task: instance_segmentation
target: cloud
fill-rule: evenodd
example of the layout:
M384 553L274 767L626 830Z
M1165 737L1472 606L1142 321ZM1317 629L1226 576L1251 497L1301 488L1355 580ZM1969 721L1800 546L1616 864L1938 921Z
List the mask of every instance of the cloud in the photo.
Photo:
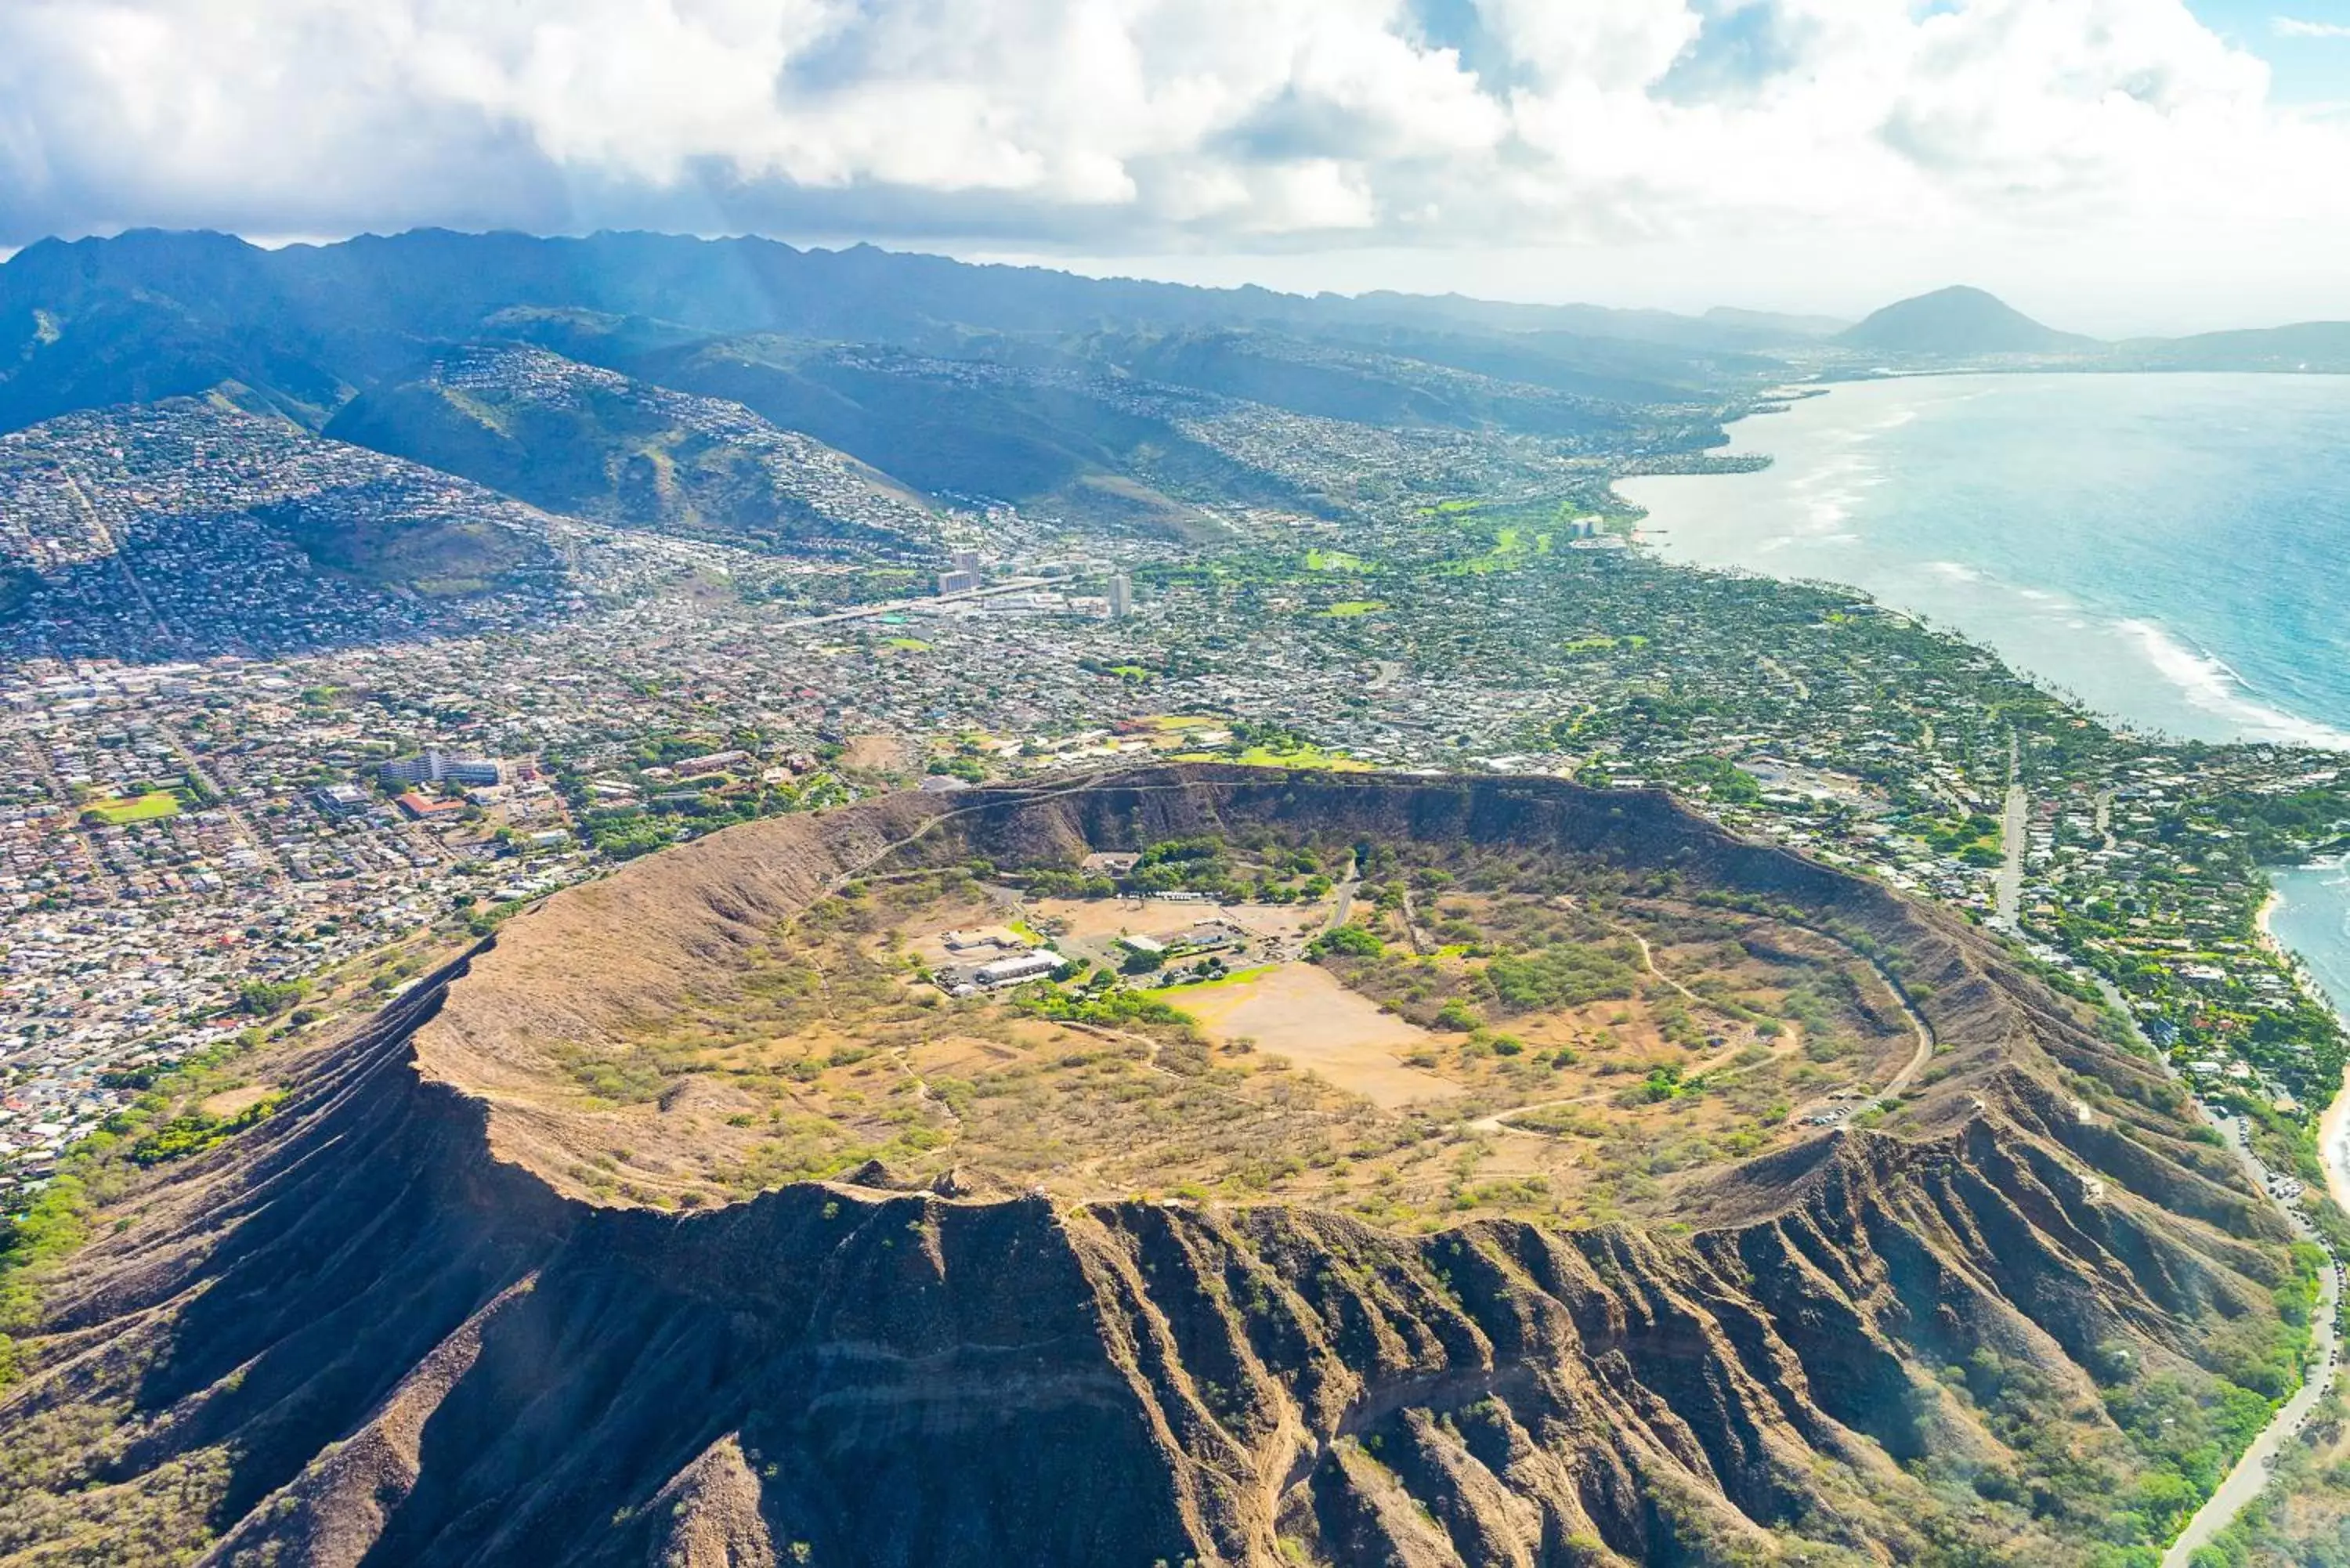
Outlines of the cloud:
M2295 118L2268 102L2266 67L2203 27L2179 0L9 0L0 7L0 244L144 223L222 226L261 234L331 234L427 223L559 230L618 224L993 244L1098 254L1375 246L1413 250L1669 243L1729 251L1759 236L2136 234L2287 222L2302 245L2350 229L2333 171L2350 165L2350 127Z
M2292 37L2337 39L2350 39L2350 25L2306 20L2281 16L2273 18L2273 30L2281 36Z

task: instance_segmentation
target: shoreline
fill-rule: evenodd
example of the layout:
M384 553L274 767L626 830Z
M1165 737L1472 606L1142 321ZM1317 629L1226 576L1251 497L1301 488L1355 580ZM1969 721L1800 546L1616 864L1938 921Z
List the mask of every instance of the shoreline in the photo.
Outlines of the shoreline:
M2319 1116L2316 1129L2319 1159L2330 1198L2346 1212L2350 1210L2350 1145L2345 1145L2345 1123L2350 1123L2350 1064L2345 1064L2343 1080ZM2286 961L2293 969L2297 981L2328 1008L2345 1030L2350 1030L2350 1017L2317 981L2301 957L2276 936L2272 920L2275 911L2284 903L2283 895L2272 887L2254 919L2259 940L2267 950Z
M2159 1568L2188 1568L2201 1550L2276 1485L2276 1465L2287 1445L2298 1441L2304 1425L2340 1375L2340 1262L2337 1258L2319 1276L2319 1295L2302 1386L2282 1404L2164 1552ZM2345 1077L2318 1121L2318 1154L2328 1196L2341 1205L2350 1186L2341 1138L2343 1119L2350 1106L2350 1066L2345 1066ZM2271 921L2284 897L2272 884L2253 921L2262 947L2292 966L2298 984L2314 991L2339 1020L2344 1017L2293 952L2277 939ZM2300 1215L2295 1204L2271 1195L2298 1238L2324 1243L2323 1234ZM2256 1182L2262 1172L2246 1144L2234 1150Z
M1931 559L1903 524L1883 537L1856 524L1873 514L1844 489L1847 467L1875 447L1879 431L1911 423L1924 405L1899 401L1898 388L1939 383L2100 380L2131 373L1999 369L1842 378L1773 388L1760 405L1721 424L1728 441L1705 454L1712 459L1767 459L1764 469L1626 475L1612 482L1615 493L1642 515L1638 544L1665 564L1846 586L1881 608L1929 620L1993 653L2019 674L2076 702L2110 728L2158 741L2297 747L2350 755L2350 719L2337 724L2298 710L2282 688L2257 684L2240 670L2259 647L2196 628L2126 597L2103 599L2060 571L2053 583L1995 549L1952 562ZM1794 474L1781 487L1718 493L1729 501L1672 500L1716 493L1664 487L1665 480L1714 479L1775 471ZM1915 472L1880 459L1863 463L1868 485L1908 485L1939 472L1924 458ZM1825 506L1837 522L1807 525L1788 509ZM1845 413L1804 415L1813 404L1846 404ZM1807 487L1825 478L1835 482L1816 496ZM1756 519L1786 517L1763 528Z

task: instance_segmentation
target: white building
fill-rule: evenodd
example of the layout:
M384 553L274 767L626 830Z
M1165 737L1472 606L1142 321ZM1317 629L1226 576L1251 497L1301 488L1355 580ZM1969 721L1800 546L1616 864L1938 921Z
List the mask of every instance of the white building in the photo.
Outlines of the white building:
M982 966L976 971L976 977L983 986L996 987L1013 984L1049 974L1058 968L1062 961L1057 953L1047 950L1037 950L995 961Z
M408 784L449 782L475 786L498 784L505 781L504 765L495 760L459 756L431 747L419 755L388 762L380 766L380 774L389 783Z

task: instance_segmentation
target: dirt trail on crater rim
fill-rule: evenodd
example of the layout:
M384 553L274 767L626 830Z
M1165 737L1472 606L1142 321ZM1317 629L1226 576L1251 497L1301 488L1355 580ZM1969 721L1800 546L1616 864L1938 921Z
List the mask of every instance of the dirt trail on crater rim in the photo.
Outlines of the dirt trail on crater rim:
M304 1066L279 1116L128 1199L110 1230L51 1282L17 1382L0 1396L0 1561L532 1564L1471 1563L2079 1562L2098 1521L2003 1500L2033 1469L2021 1433L2062 1421L2074 1452L2126 1486L2142 1469L2099 1391L2161 1376L2208 1393L2228 1334L2265 1329L2289 1268L2282 1225L2188 1119L2156 1066L2123 1053L1963 923L1808 860L1732 838L1655 794L1595 794L1554 780L1390 778L1198 767L1147 770L1047 789L901 796L732 829L557 897ZM582 1198L572 1112L542 1093L548 1050L671 1007L828 888L887 864L1043 864L1193 833L1287 824L1368 839L1450 841L1628 871L1784 909L1885 957L1939 1044L1897 1127L1827 1133L1683 1188L1673 1224L1550 1227L1489 1220L1409 1238L1309 1208L1062 1201L958 1182L897 1191L880 1171L686 1214ZM1988 1365L2029 1395L1965 1397L1939 1371Z

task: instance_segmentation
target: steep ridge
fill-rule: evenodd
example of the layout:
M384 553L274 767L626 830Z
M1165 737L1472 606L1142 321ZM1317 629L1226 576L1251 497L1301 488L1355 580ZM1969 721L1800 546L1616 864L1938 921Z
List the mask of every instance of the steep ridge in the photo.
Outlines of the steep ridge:
M2016 1436L1940 1368L2020 1367L2086 1448L2119 1442L2099 1392L2127 1375L2203 1378L2227 1324L2259 1322L2288 1272L2282 1229L2218 1151L2194 1141L2154 1067L2117 1052L1960 922L1806 860L1732 839L1655 795L1594 794L1558 782L1333 777L1203 768L1157 770L1037 790L900 797L731 830L550 900L310 1064L278 1117L143 1195L52 1293L26 1379L0 1398L0 1562L145 1562L212 1542L205 1562L337 1563L1628 1563L2082 1562L2060 1507L2006 1503ZM1835 1132L1685 1189L1677 1226L1553 1230L1490 1220L1408 1238L1316 1210L893 1190L880 1171L697 1213L592 1205L569 1190L562 1119L522 1096L536 1040L602 1027L696 976L847 877L988 853L1004 864L1234 824L1311 821L1319 829L1443 839L1615 865L1783 904L1888 955L1941 1047L1904 1132Z
M330 436L473 479L555 512L758 547L818 553L855 548L911 550L935 545L938 524L925 504L883 475L805 435L775 428L739 405L671 391L530 347L461 350L437 361L423 379L368 390L345 406L327 426Z

